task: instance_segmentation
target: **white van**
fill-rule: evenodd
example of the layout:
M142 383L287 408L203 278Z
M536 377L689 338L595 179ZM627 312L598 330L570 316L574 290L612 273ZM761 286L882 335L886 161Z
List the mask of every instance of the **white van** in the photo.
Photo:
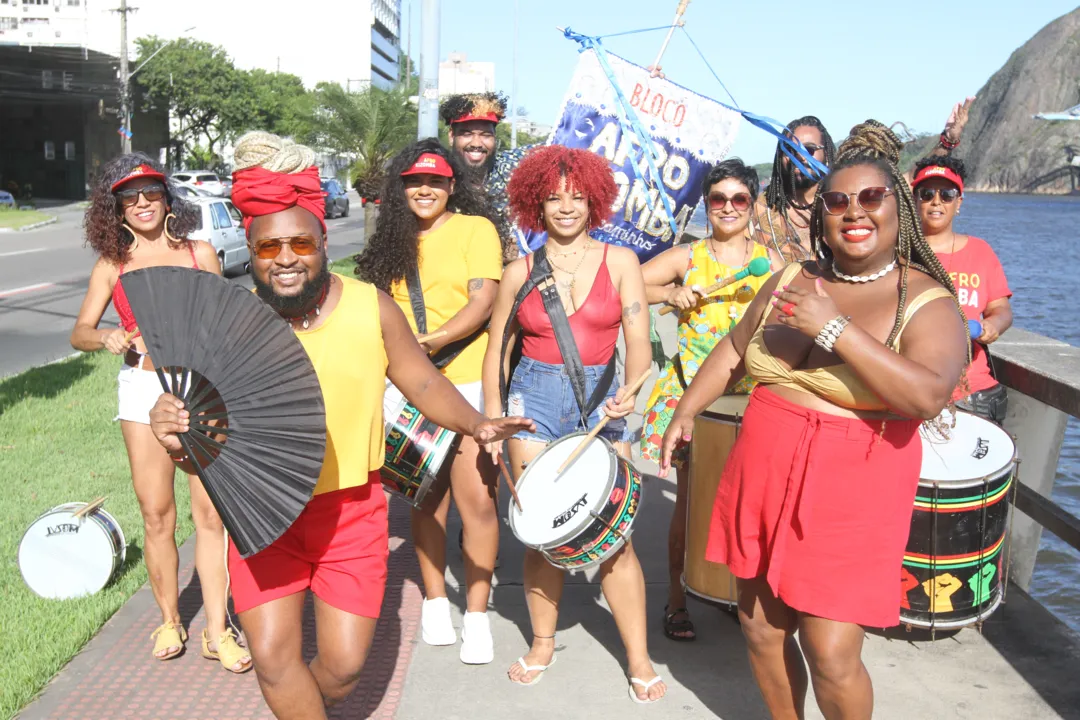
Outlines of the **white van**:
M242 215L229 200L218 198L207 197L203 198L188 198L187 201L201 210L201 226L190 235L190 239L207 241L213 245L225 274L246 272L250 259Z

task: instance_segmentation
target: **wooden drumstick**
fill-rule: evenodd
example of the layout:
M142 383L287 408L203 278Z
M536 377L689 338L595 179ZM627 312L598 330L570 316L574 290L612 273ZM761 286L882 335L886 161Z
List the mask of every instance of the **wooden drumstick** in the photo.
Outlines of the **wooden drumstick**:
M419 336L416 339L419 344L423 344L429 341L437 339L442 337L448 334L447 331L437 331L435 332Z
M139 328L135 327L132 331L125 335L124 342L125 344L129 344L133 339L139 332Z
M606 414L588 434L558 469L555 473L560 474L566 470L579 456L604 427L611 418ZM627 389L627 394L631 395L636 394L641 387L651 374L651 368L646 371L632 384Z
M771 273L771 264L768 258L756 258L741 270L730 276L708 286L699 293L701 300L727 286L735 283L751 275L758 277ZM659 311L659 315L666 315L675 312L679 309L671 305L667 305Z
M106 496L99 496L98 498L92 501L79 510L72 514L74 518L82 518L96 510L102 506L106 500Z
M501 472L513 498L515 504L519 511L523 511L523 509L510 471L501 453L500 454L498 460Z

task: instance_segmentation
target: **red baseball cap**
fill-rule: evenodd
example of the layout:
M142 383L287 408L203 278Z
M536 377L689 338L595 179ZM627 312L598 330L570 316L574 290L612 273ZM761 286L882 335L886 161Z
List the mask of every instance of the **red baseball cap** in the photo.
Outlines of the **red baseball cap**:
M916 188L920 183L933 178L941 178L953 183L962 193L965 185L959 175L950 168L944 166L934 165L930 165L925 167L916 174L912 181L911 185L912 189Z
M471 121L482 121L491 122L497 124L499 121L499 116L494 112L487 112L489 113L475 114L465 114L453 120L450 124L456 124Z
M410 168L400 174L406 176L420 174L428 174L442 176L450 178L454 177L454 173L449 163L440 155L433 153L422 153Z
M166 179L164 174L155 170L146 164L140 164L130 170L126 176L114 183L111 187L111 192L115 192L120 187L126 183L139 178L148 178L160 180L164 182Z

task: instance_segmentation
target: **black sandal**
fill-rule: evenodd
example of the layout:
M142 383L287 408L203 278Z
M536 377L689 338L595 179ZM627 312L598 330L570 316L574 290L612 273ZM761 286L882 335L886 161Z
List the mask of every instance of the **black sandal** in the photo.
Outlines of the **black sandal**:
M666 604L663 626L664 635L673 641L687 642L696 640L696 631L693 623L689 618L689 614L687 608L683 607L675 609L669 612ZM680 614L686 615L686 619L677 621L673 618ZM687 636L679 635L675 633L684 633L688 632L694 634Z

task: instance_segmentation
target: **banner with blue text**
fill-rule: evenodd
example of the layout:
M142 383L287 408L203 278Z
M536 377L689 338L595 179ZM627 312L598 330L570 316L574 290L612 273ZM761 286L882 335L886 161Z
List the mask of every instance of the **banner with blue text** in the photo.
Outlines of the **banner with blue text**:
M549 142L589 150L608 159L619 189L609 222L591 234L598 240L635 249L642 263L671 246L675 238L671 218L659 193L664 192L680 233L685 227L701 198L701 185L711 166L725 158L735 140L741 116L716 102L663 78L651 78L648 70L609 53L605 56L613 75L610 79L594 50L582 52ZM632 130L613 82L617 85L655 149L654 166L659 177L654 178L641 141ZM546 235L518 231L520 245L532 252L546 240Z

